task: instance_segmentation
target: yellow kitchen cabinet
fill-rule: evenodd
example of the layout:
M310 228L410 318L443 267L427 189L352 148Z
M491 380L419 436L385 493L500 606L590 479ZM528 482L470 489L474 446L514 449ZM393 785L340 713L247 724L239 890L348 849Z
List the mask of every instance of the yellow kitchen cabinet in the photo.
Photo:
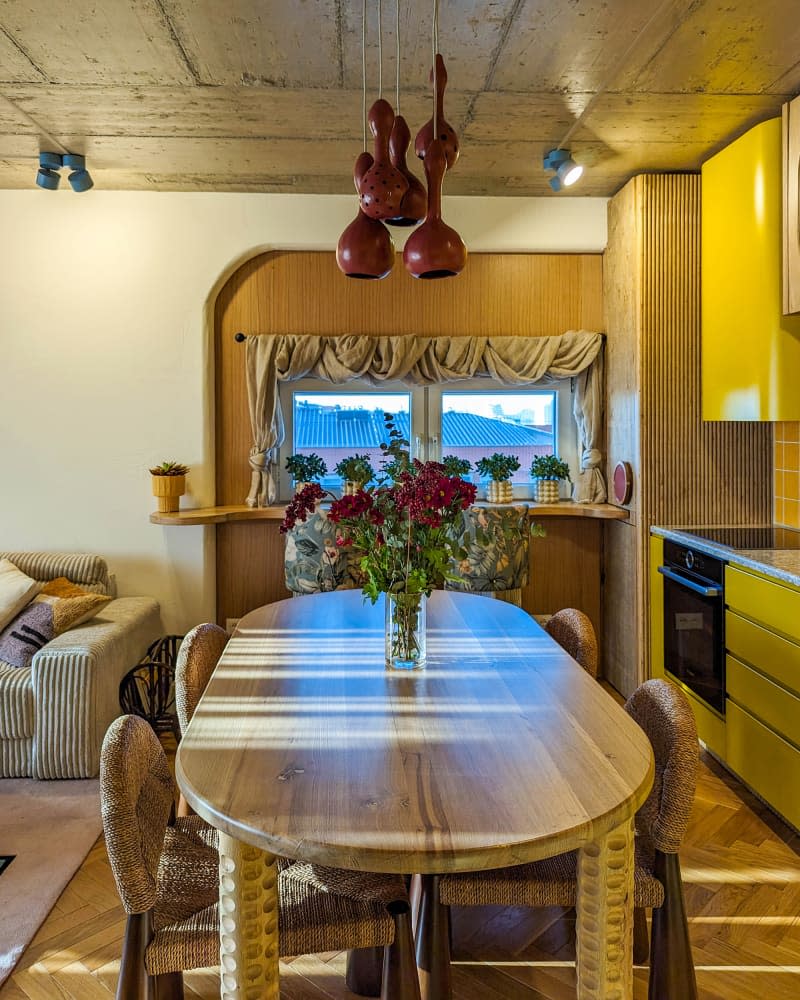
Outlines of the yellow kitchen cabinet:
M702 168L702 192L701 301L702 415L704 420L800 420L800 394L797 390L797 374L800 369L800 316L783 316L782 283L782 132L780 117L760 123L707 161Z

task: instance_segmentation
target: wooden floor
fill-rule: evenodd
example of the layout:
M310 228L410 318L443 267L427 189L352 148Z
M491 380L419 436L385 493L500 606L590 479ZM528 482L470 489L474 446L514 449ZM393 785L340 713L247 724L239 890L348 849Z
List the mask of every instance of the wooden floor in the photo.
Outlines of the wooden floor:
M708 757L704 761L687 841L681 856L694 957L701 1000L798 1000L800 985L800 839L778 821ZM124 918L101 839L75 875L9 981L0 990L0 1000L109 1000L115 989ZM565 921L560 910L525 911L483 907L454 913L454 983L456 1000L569 1000L574 997L574 922ZM345 954L301 957L282 964L282 997L286 1000L342 1000L355 997L343 987ZM186 997L216 1000L220 993L215 969L185 974ZM636 998L646 1000L647 968L636 968Z

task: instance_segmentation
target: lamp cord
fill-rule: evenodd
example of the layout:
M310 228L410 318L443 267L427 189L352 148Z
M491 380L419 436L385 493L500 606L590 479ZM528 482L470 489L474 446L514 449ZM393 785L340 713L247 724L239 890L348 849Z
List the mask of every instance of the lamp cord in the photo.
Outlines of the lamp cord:
M378 99L382 99L382 0L378 0L378 87Z
M367 144L366 115L366 0L362 0L362 37L361 41L362 53L362 145L364 150L366 150Z
M396 16L395 23L396 45L396 98L395 105L396 115L400 116L400 15L399 11L400 5L400 0L396 0Z
M433 83L433 139L437 139L438 133L437 94L437 87L438 83L437 74L437 61L436 57L438 49L438 20L439 4L438 0L433 0L432 47Z

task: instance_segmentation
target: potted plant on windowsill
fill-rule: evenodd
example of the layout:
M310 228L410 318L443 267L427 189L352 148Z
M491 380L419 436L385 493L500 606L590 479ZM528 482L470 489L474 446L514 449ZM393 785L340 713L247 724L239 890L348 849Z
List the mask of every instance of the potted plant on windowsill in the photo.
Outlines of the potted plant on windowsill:
M285 467L292 477L294 482L295 492L299 492L312 482L317 482L327 475L327 466L323 459L315 453L307 454L294 454L287 457Z
M530 470L531 476L535 481L535 500L539 503L559 503L559 485L562 480L571 481L568 465L555 455L540 455L533 459Z
M513 488L510 481L513 475L520 467L519 459L515 456L495 452L493 455L479 459L476 463L476 469L480 476L490 478L487 488L487 499L489 503L510 503L513 499Z
M185 478L189 467L173 461L164 461L159 465L150 469L153 496L157 497L159 513L177 512L179 508L179 499L185 492Z
M367 455L356 454L341 460L335 467L335 472L343 479L343 495L354 495L360 490L374 477L375 473Z
M468 459L462 458L452 455L442 457L442 465L445 471L446 475L464 478L469 475L472 469L472 464Z

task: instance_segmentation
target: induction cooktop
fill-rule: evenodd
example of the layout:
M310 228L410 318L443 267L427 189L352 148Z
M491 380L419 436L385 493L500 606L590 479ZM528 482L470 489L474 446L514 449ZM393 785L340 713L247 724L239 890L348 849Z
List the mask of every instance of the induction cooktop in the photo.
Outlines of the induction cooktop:
M776 525L766 525L762 526L730 526L686 528L684 532L732 549L800 549L800 531Z

